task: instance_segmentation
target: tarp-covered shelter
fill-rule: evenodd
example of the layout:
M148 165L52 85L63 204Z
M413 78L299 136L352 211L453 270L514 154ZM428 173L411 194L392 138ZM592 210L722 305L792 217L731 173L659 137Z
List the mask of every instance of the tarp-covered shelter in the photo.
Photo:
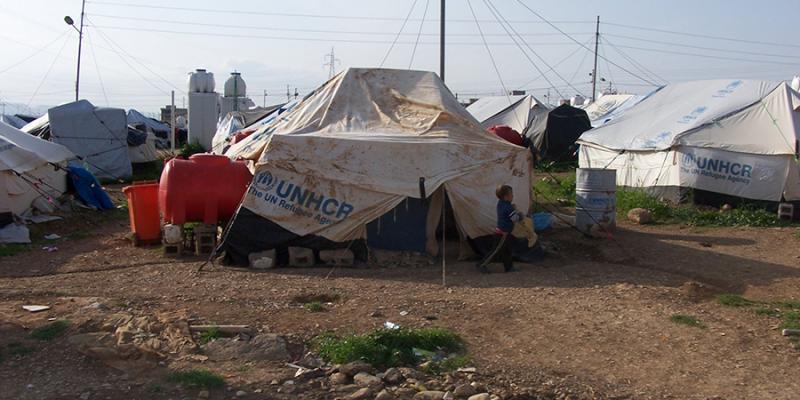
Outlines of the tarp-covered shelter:
M132 172L131 161L128 152L128 129L125 111L121 109L96 107L86 100L80 100L49 109L47 114L26 125L22 130L40 137L63 145L81 158L79 164L84 166L98 178L115 179L131 176Z
M247 264L248 253L269 249L285 249L288 245L314 248L345 247L357 242L378 246L382 243L393 249L411 244L388 237L415 237L417 250L439 251L435 233L439 225L446 192L457 230L462 238L475 238L493 234L496 216L496 186L505 183L515 188L515 202L520 210L527 211L530 203L531 155L527 149L513 145L485 131L477 120L465 110L435 73L421 71L351 68L332 78L274 124L266 127L229 150L228 157L252 160L254 178L221 246L232 262Z
M645 95L623 94L604 94L593 102L583 108L586 112L591 122L592 127L599 127L613 120L645 98Z
M514 96L491 96L480 98L466 108L481 124L486 129L499 125L507 125L522 135L527 136L529 131L536 130L536 126L543 125L545 116L550 110L548 106L541 102L531 95L518 95Z
M575 142L582 133L592 128L588 115L584 110L566 104L562 105L546 113L543 124L537 124L537 129L529 129L526 135L537 151L540 159L550 161L565 161L574 160L577 147Z
M708 80L672 84L659 89L615 120L580 136L580 167L617 169L617 183L621 186L648 188L670 198L677 197L678 188L692 188L749 199L778 201L783 198L790 201L800 200L800 169L798 165L798 143L800 136L800 95L785 83L744 80Z
M27 122L15 115L2 114L4 115L0 115L0 122L3 122L17 129L21 128L27 124Z
M51 211L53 206L51 200L63 194L67 187L66 174L63 169L54 166L65 167L68 160L74 158L74 154L64 146L44 140L21 131L5 123L0 122L0 213L22 214L33 206L44 211Z
M129 109L126 116L127 124L141 131L151 132L164 139L169 139L170 125L168 124L146 116L134 109Z
M221 120L218 125L217 130L212 140L212 145L211 152L217 154L223 154L232 143L236 134L246 129L251 129L255 130L259 126L274 113L279 113L283 111L284 104L279 104L266 107L258 107L248 110L228 112Z

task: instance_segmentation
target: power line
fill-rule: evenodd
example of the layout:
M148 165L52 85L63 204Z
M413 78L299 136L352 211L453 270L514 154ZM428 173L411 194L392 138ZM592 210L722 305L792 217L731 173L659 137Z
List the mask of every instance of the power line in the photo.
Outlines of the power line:
M128 53L124 48L115 42L108 36L103 32L95 27L95 29L111 46L115 47L121 51L126 55L136 62L152 74L158 78L170 87L181 93L185 94L185 91L177 87L162 76L151 69L147 65L137 58Z
M574 90L579 93L581 92L569 83L566 79L547 63L547 61L536 52L519 34L515 29L505 18L495 6L491 2L491 0L484 0L490 7L490 11L506 23L509 29L517 35L519 39L528 49L532 53L560 79L569 85ZM535 67L535 63L526 54L526 59L527 57ZM537 67L536 68L543 76L547 76ZM563 94L557 91L560 97L564 98ZM526 53L521 49L524 55Z
M55 43L70 31L65 31L63 32L51 41L47 43L28 56L17 62L1 70L0 69L0 74L4 73L24 63L42 52Z
M471 13L473 16L475 23L483 41L484 46L490 58L492 64L502 88L509 103L509 107L512 103L509 92L505 85L490 48L486 41L481 27L474 10L471 4L471 0L466 0ZM519 117L516 112L514 115L517 120L517 122L520 126L524 125L519 121Z
M46 80L57 61L67 44L69 37L66 37L61 47L56 56L53 60L39 84L27 102L26 107L30 107L31 103L38 93L38 92Z
M570 35L559 28L551 22L546 19L534 10L527 5L521 0L517 0L518 3L556 30L560 32L574 42L584 47L588 50L591 51L591 50L580 42L575 39ZM621 66L606 58L601 56L605 60L613 65L617 66L619 68L634 77L643 81L644 82L652 84L654 86L660 86L638 75Z
M552 66L550 68L547 72L551 71L560 65L573 56L579 51L587 47L583 45L574 50L573 52L569 54L565 57L560 60ZM529 85L543 76L543 74L541 74L530 80L521 86L523 87ZM587 42L591 41L591 37ZM584 58L585 60L585 55Z
M331 30L321 29L289 28L254 25L208 23L193 21L186 21L167 19L150 18L123 16L93 13L87 15L104 18L144 22L151 22L175 25L201 26L251 30L308 33L341 34L364 35L381 35L388 36L398 34L394 32L378 31ZM400 33L400 35L411 36L419 36L438 37L439 33L427 33L421 32L425 22L430 22L424 17L420 20L420 29L418 33ZM555 36L561 34L549 32L529 32L522 35L525 36ZM452 33L447 36L468 37L476 37L479 35L472 33ZM505 33L486 33L485 36L504 37ZM593 32L575 32L574 35L579 35L590 34ZM409 18L409 22L418 20Z
M706 47L680 43L650 39L645 39L631 36L605 33L604 36L609 36L638 41L657 44L661 44L703 50L741 54L748 55L763 56L792 59L800 61L797 56L792 55L780 54L764 53L747 51L728 49L722 49L714 47Z
M91 40L86 40L89 42L93 60L96 70L98 77L98 79L107 108L109 105L108 99L104 85L101 73L94 48L94 43L93 39ZM89 39L89 35L87 35L87 39Z
M168 10L184 11L202 13L225 14L256 15L286 17L319 18L324 19L355 20L382 21L403 21L405 18L392 17L345 15L310 14L300 13L291 13L269 12L253 10L220 9L206 8L179 7L148 4L135 4L110 1L91 1L92 4L101 5L109 5L125 7ZM593 21L575 20L554 21L554 22L566 24L578 24L589 23ZM448 19L447 22L472 23L474 19ZM538 21L511 21L517 23L542 23ZM495 23L497 21L486 20L481 20L478 22ZM426 21L429 22L439 22L439 19ZM419 19L409 19L409 21L419 21Z
M607 37L604 37L606 43L611 46L614 50L641 72L651 78L656 78L657 81L661 81L669 84L669 81L657 74L640 63L623 51L615 46Z
M658 32L686 36L694 38L698 38L698 37L717 40L729 41L739 43L744 43L764 45L800 48L800 45L783 43L750 40L737 38L717 36L695 33L691 33L644 27L632 25L606 22L603 24L631 29Z
M379 66L379 67L383 67L383 66L391 52L409 20L410 17L416 5L418 0L413 0L413 1L408 13L395 37L386 53L383 58Z
M623 48L667 54L681 55L705 58L736 61L745 62L749 62L767 64L786 65L797 66L798 63L776 61L770 60L762 60L739 58L696 53L682 52L663 49L657 49L633 46L617 45L618 48Z
M288 36L271 36L240 34L236 34L217 32L203 32L171 30L146 28L97 25L86 25L91 27L114 30L120 30L142 32L166 33L196 36L245 38L290 41L341 43L374 44L390 44L392 41L384 40L356 39L320 38L303 38ZM533 44L541 46L559 46L571 44L570 42L534 42ZM447 42L448 46L453 45L483 45L483 42ZM500 46L513 46L515 43L503 42L490 42L489 45ZM425 42L421 40L420 45L438 45L439 43L435 41ZM412 45L416 42L404 41L399 41L395 44Z
M420 37L422 33L422 31L429 6L430 0L426 0L425 6L419 28L414 45L410 59L408 69L411 69L419 42Z

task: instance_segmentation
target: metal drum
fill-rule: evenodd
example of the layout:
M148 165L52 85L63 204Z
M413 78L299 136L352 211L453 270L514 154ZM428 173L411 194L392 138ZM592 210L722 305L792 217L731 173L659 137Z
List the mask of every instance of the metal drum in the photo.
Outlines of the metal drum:
M577 228L583 232L590 233L613 231L616 225L616 171L611 169L587 168L577 168L576 173L576 216L575 220Z

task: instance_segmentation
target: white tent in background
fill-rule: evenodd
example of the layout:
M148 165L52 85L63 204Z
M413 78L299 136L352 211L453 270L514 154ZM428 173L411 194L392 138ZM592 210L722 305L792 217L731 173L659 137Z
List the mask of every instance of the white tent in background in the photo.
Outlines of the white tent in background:
M483 97L466 108L481 124L486 129L496 125L507 125L524 136L528 136L530 131L542 121L546 120L546 115L551 109L531 95L519 95L515 96L495 96Z
M617 183L621 186L650 188L663 192L670 188L688 187L756 200L800 200L800 170L797 159L800 132L800 95L785 83L739 80L709 80L666 85L608 124L584 133L579 140L580 146L579 163L582 168L608 168L617 170Z
M121 109L96 107L86 100L80 100L49 109L46 115L26 125L21 130L63 145L82 158L81 163L98 178L108 178L115 179L131 176L132 170L127 140L128 131L125 111Z
M647 96L645 95L621 94L605 94L595 100L595 101L583 108L587 113L593 127L599 127L619 117L624 112L637 104Z
M2 114L4 115L0 115L0 122L3 122L15 128L19 129L27 124L24 120L14 115Z
M67 161L74 158L74 154L64 146L44 140L21 131L5 123L0 122L0 212L10 212L17 215L22 214L33 206L43 211L52 211L52 206L47 198L54 198L63 194L66 189L66 174L63 170L57 169L52 164L65 166Z

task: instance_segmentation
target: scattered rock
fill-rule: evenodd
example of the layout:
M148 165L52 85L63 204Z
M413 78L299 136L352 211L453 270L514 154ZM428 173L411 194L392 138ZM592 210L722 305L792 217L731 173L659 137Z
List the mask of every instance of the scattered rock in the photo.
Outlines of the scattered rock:
M720 211L723 212L729 212L731 211L733 207L729 204L725 203L727 204L723 204L720 208Z
M384 389L377 394L374 400L395 400L396 398L393 394L388 391Z
M339 368L339 372L343 373L349 376L354 376L360 372L365 372L370 373L374 372L374 368L369 364L365 362L359 361L355 361L343 365Z
M364 400L368 399L372 397L374 393L372 389L368 387L366 387L358 390L347 397L347 399L352 400Z
M404 377L402 373L396 368L388 368L384 373L383 380L390 384L397 384L403 381Z
M203 350L212 360L219 361L241 360L256 361L287 361L290 356L285 338L275 334L258 334L249 341L238 340L238 338L220 338L210 342L203 346Z
M209 391L205 390L203 390L198 393L198 398L202 398L204 399L209 398L210 394Z
M469 384L460 384L454 389L453 393L456 398L468 398L476 394L477 394L477 390L473 386Z
M238 390L235 395L240 398L245 396L248 394L244 391L242 390Z
M450 391L446 391L442 398L442 400L455 400L455 398L454 394Z
M88 400L90 398L91 394L90 392L84 392L79 396L81 400Z
M426 379L426 375L420 371L417 370L412 368L404 367L400 367L402 368L398 368L398 369L406 379L411 379L422 380Z
M442 400L446 392L441 391L429 390L425 391L421 391L414 395L413 400Z
M410 398L416 394L418 392L414 389L409 387L402 387L395 390L395 394L399 397L405 399Z
M329 381L331 385L342 385L348 383L349 379L348 375L344 373L340 372L332 373L329 377Z
M358 372L353 378L354 383L360 386L371 387L377 387L383 385L383 381L379 378L366 372Z
M651 223L653 221L652 214L649 210L641 208L633 208L628 212L627 217L630 221L640 225Z
M476 394L469 397L468 400L490 400L491 398L491 396L487 393L479 393L481 394Z

